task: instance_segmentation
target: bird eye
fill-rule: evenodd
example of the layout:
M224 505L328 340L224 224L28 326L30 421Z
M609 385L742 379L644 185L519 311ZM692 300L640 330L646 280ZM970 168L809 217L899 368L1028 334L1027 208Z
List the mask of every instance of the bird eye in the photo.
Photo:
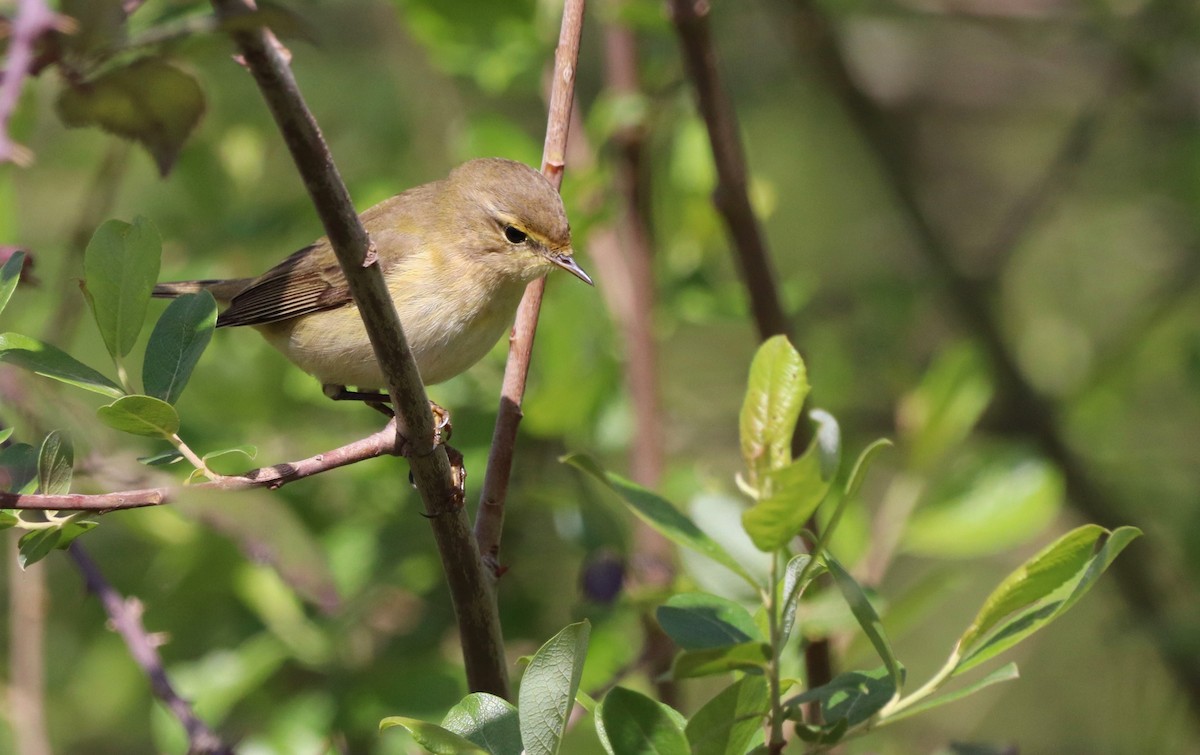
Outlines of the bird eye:
M504 229L504 234L507 240L508 241L513 244L520 244L525 242L528 237L526 233L519 229L511 225L507 225Z

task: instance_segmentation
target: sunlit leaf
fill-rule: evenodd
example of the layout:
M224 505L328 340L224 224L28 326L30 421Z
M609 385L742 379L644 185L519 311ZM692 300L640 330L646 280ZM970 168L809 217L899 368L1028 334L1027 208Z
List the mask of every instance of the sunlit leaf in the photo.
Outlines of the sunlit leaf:
M976 625L963 638L970 636L970 643L960 639L959 650L963 657L953 671L959 674L993 658L1054 621L1086 594L1118 555L1135 539L1141 535L1141 531L1133 527L1121 527L1109 533L1105 530L1095 542L1100 548L1091 553L1085 564L1064 584L1057 588L1051 586L1050 570L1025 570L1030 562L1013 573L988 600L976 620L977 624L1002 622L989 633L972 632ZM1068 553L1076 548L1069 532L1060 542ZM1014 576L1024 573L1030 582L1025 586L1019 578L1012 582ZM1020 601L1020 608L1000 614L1007 605L1015 605ZM1036 559L1044 555L1053 555L1043 551ZM1039 590L1048 590L1038 597Z
M97 416L108 426L121 431L137 435L169 439L177 433L181 421L173 406L153 397L140 395L126 396L111 404L100 407L97 411Z
M804 365L798 353L784 336L776 336L764 342L759 348L751 364L749 380L739 420L742 455L750 476L750 484L755 487L762 485L762 478L768 470L784 467L791 459L791 445L793 432L803 403L809 389Z
M522 747L518 713L517 708L502 698L486 693L474 693L465 697L448 711L441 724L443 728L467 739L495 755L521 755Z
M960 638L959 646L964 652L991 630L1005 617L1019 609L1033 604L1049 596L1082 571L1085 565L1092 557L1097 541L1108 533L1099 525L1085 525L1067 533L1032 557L1006 577L987 599L971 625Z
M581 677L590 631L590 622L585 621L569 625L552 638L535 653L521 680L518 699L521 739L528 755L555 755L559 750Z
M418 744L434 755L488 755L488 750L483 749L461 736L432 723L413 718L392 716L383 719L380 724L380 729L385 730L392 727L403 727Z
M799 533L827 495L833 479L824 475L823 469L825 453L816 439L803 455L785 466L765 471L760 479L760 489L763 495L755 505L743 513L742 520L744 528L759 549L769 552L782 548Z
M211 293L203 291L182 296L172 301L157 322L150 336L145 353L142 376L146 393L172 404L176 402L187 383L196 364L211 338L217 318L217 305Z
M194 76L160 58L148 57L108 71L93 79L77 83L69 82L62 90L56 104L59 115L66 125L72 127L97 126L110 133L139 142L149 150L163 176L168 174L186 140L205 111L205 98Z
M125 396L124 391L102 374L79 362L69 355L55 347L32 338L14 333L0 334L0 362L5 362L44 376L87 390L114 398Z

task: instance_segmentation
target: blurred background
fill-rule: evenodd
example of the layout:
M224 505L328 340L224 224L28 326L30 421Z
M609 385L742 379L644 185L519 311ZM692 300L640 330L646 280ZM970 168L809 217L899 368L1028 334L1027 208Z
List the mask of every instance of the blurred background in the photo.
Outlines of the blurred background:
M839 418L849 454L878 437L893 438L833 546L875 588L898 654L917 684L936 670L991 588L1022 560L1071 526L1134 524L1146 531L1075 611L1012 653L1023 678L850 744L848 752L940 752L960 742L1054 753L1196 753L1200 682L1200 10L1176 0L748 0L712 3L711 33L746 152L751 199L766 239L789 331L808 363L814 405ZM639 655L642 612L660 598L643 562L648 545L613 499L556 459L580 450L653 487L715 529L739 511L737 413L758 334L727 233L712 203L716 170L669 14L658 0L595 0L588 7L564 193L579 259L598 287L552 275L542 311L508 507L499 600L513 664L571 620L590 617L595 629L583 689L596 690ZM430 531L399 461L381 458L272 491L186 497L174 506L113 514L83 540L116 588L142 601L172 678L201 715L249 753L412 752L403 734L376 730L386 714L438 719L466 691L451 608ZM37 157L31 168L0 167L0 242L30 249L40 285L19 288L2 328L43 337L98 368L108 361L76 287L85 241L102 219L149 216L164 236L163 279L253 276L322 232L261 97L220 33L184 33L161 50L201 84L206 111L165 180L147 152L95 129L66 129L55 111L63 80L50 69L28 85L11 130ZM543 89L562 11L557 2L290 2L284 36L300 84L360 209L479 155L539 163L546 119ZM47 730L56 753L179 752L184 742L67 559L53 553L33 574L17 571L13 547L4 561L6 677L44 640ZM202 451L253 443L259 465L307 457L377 430L379 417L364 407L334 404L252 332L218 331L179 404L185 440ZM3 367L0 411L27 443L54 427L69 431L82 463L77 490L112 490L160 481L134 460L164 449L110 431L94 419L94 398ZM471 372L430 392L454 417L453 444L466 454L469 503L482 479L506 351L503 344ZM841 667L876 665L832 602L816 601L802 616L809 632L833 631ZM141 6L128 20L128 38L191 25L211 12L206 4L160 1ZM730 592L705 565L682 560L676 584ZM566 744L573 754L601 751L586 721ZM693 712L715 688L683 684L679 706ZM11 714L0 723L0 751L15 751ZM632 579L613 597L616 565Z

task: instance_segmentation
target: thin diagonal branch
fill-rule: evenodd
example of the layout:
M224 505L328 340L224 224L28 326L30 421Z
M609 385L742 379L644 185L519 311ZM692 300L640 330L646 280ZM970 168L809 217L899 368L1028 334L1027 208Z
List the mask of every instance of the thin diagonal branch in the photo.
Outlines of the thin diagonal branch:
M206 490L233 491L264 487L274 490L288 483L344 466L384 455L400 455L403 449L403 440L398 444L393 421L376 433L338 448L298 461L282 463L185 487L160 487L95 494L17 494L0 490L0 508L27 510L59 510L107 512L111 511L169 504L184 490Z
M233 29L230 33L280 129L324 227L363 321L385 379L398 420L396 430L406 438L412 475L430 519L455 608L470 689L508 697L510 693L499 619L490 581L486 576L465 510L459 499L446 450L436 444L433 420L425 390L379 266L377 252L357 217L353 204L311 112L307 108L289 66L272 34L264 29ZM212 0L222 19L253 13L253 5L245 0Z
M120 635L134 660L149 679L154 696L160 700L185 729L188 739L189 754L233 755L234 749L227 744L195 714L190 705L176 691L167 676L157 649L158 644L142 623L143 605L136 599L123 597L104 577L95 563L78 543L73 543L67 550L82 574L88 589L101 603L113 629Z
M501 393L501 397L476 519L474 531L479 550L495 574L499 569L499 551L504 519L504 509L515 450L517 431L522 416L521 408L545 283L543 278L529 284L520 305L510 337L510 346ZM551 86L547 129L541 171L556 189L562 180L585 4L584 0L567 0L564 9Z

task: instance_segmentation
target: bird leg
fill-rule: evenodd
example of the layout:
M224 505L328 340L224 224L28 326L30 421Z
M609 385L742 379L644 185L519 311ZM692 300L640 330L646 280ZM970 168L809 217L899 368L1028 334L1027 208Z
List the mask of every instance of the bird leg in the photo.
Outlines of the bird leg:
M390 395L384 392L373 392L351 391L345 385L327 384L322 386L324 394L333 401L360 401L391 418L395 416L394 409L390 406L391 400ZM434 421L434 445L442 445L452 436L451 414L444 408L430 400L430 408Z

